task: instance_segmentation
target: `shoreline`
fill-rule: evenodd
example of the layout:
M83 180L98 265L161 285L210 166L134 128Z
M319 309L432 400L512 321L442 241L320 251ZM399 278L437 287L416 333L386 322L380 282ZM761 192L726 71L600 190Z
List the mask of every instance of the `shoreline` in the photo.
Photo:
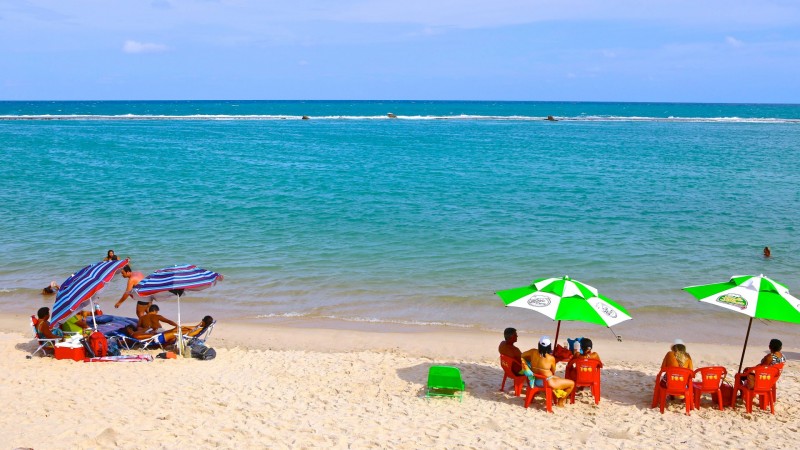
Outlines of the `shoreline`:
M788 362L779 386L775 416L756 408L750 415L744 409L717 411L705 395L700 408L687 417L682 402L671 400L664 414L649 407L655 375L670 343L620 342L592 337L604 363L601 402L597 406L588 393L577 394L576 403L547 414L539 397L525 410L523 397L514 397L511 384L506 382L506 393L498 391L502 377L497 350L503 332L440 329L379 332L314 327L307 323L266 324L245 320L219 320L207 344L217 350L217 358L208 362L190 359L156 360L150 363L89 364L43 358L24 359L33 342L27 316L0 313L0 349L8 368L0 374L0 400L37 406L15 409L0 420L0 432L11 436L10 447L53 448L67 441L76 448L175 448L190 445L230 447L437 448L467 447L610 448L651 448L678 445L725 448L790 448L800 431L794 419L800 412L800 377L797 372L798 347L784 347ZM463 400L424 397L427 372L431 365L451 365L459 368L468 387ZM686 342L696 367L719 364L735 371L742 346ZM94 395L65 395L83 386L111 400L93 400ZM764 350L752 343L744 363L755 362ZM525 351L539 336L521 333L519 347ZM547 423L540 433L530 427L533 423ZM35 403L41 397L59 400ZM783 427L785 432L774 434L776 427Z

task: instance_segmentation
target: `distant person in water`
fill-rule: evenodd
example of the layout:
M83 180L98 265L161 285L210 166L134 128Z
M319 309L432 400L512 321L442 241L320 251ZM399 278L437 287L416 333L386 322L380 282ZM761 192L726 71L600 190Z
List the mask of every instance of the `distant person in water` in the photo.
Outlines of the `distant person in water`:
M42 289L41 294L44 295L51 295L57 293L60 287L55 281L51 281L51 283L46 287Z
M770 258L771 256L771 252L769 247L768 246L764 248L763 253L764 258Z
M115 254L114 250L108 250L107 255L103 260L104 261L118 261L119 259L119 257Z
M134 272L130 266L131 265L125 265L121 270L121 277L128 279L126 289L122 296L115 304L115 308L119 308L122 303L129 297L133 298L132 291L133 287L141 281L145 276L140 272ZM136 310L137 319L147 314L147 311L152 301L137 301Z

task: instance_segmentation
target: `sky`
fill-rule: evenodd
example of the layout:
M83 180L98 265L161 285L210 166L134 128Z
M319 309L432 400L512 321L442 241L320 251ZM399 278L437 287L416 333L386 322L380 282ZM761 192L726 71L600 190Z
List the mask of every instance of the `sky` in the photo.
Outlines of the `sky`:
M392 100L506 100L767 103L800 103L800 0L405 0L0 0L0 100L199 100L203 99Z

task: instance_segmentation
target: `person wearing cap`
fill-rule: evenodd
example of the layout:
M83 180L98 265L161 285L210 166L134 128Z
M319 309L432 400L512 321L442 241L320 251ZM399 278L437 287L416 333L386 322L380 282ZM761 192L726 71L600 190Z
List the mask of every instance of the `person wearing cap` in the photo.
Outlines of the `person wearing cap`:
M545 382L553 390L557 398L557 406L564 406L566 399L574 388L574 381L564 378L556 377L555 372L557 363L552 353L550 337L546 336L542 336L538 343L538 348L529 350L522 354L522 361L525 365L526 375L528 375L530 380L533 376L533 371L546 377L546 379L534 378L531 382L537 387L544 387ZM531 360L528 366L527 360Z
M684 343L681 339L675 339L675 340L669 352L663 357L661 368L672 367L676 367L687 368L693 371L693 363L690 355L686 351L686 347Z

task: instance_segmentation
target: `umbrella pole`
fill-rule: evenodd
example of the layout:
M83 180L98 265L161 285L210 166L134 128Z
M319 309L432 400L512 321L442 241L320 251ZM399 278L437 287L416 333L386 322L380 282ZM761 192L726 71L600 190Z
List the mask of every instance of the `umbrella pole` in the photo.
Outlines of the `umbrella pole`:
M95 314L95 305L92 298L90 298L90 308L93 320L92 319L93 325L93 326L95 333L97 330L97 324Z
M558 323L556 332L555 339L553 343L553 350L554 350L556 345L557 345L559 333L560 331L561 320L559 320Z
M753 318L751 316L749 323L743 348L742 354L741 356L739 368L737 372L737 373L741 373L744 358L747 345L751 328Z
M179 293L178 298L178 329L177 327L178 335L178 339L177 339L179 354L181 356L183 356L183 344L182 333L180 307L180 302L181 296Z

